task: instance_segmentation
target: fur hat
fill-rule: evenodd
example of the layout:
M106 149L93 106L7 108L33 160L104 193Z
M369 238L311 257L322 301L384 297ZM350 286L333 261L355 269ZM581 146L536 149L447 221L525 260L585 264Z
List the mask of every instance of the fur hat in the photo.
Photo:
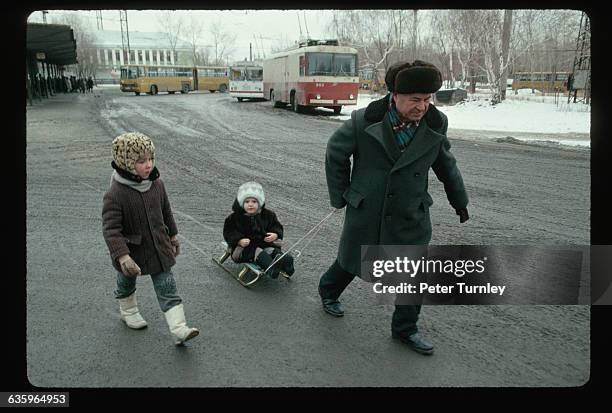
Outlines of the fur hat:
M247 198L253 198L257 199L260 208L264 206L265 201L265 197L264 193L263 188L259 183L251 181L243 184L239 187L237 195L237 200L240 206L240 207L244 207L244 203Z
M417 93L434 93L439 90L442 85L442 79L441 72L432 64L420 60L416 60L409 66L398 71L395 77L393 92L402 94Z
M395 78L398 72L401 70L411 66L410 62L400 62L392 65L387 71L385 77L385 82L388 92L393 92L395 85Z
M148 155L154 161L155 148L150 138L142 133L136 132L130 132L119 135L112 141L112 149L113 159L117 167L136 175L135 166L136 161L145 155Z

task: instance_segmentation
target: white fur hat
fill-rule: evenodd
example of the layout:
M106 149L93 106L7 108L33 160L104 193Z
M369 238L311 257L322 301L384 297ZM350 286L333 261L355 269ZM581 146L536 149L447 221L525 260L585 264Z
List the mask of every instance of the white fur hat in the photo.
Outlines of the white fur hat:
M237 195L237 200L240 206L243 207L244 203L247 198L253 198L257 199L260 208L264 205L265 201L265 197L264 193L263 188L259 183L251 181L243 184L239 187Z

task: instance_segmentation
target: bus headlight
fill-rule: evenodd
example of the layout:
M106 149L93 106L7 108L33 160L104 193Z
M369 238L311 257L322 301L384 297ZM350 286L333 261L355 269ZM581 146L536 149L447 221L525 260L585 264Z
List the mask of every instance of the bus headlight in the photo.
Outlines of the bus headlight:
M321 98L320 94L317 94L316 97L317 100L320 100Z
M353 100L354 99L354 95L352 94L350 94L349 99Z

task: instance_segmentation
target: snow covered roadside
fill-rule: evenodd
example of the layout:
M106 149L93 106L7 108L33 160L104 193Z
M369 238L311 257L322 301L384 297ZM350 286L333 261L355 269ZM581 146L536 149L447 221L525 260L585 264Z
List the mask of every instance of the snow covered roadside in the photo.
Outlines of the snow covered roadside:
M567 98L560 97L556 105L552 96L527 96L522 93L516 96L510 90L508 97L504 102L492 107L485 96L472 95L465 101L453 106L437 106L449 117L449 129L460 129L505 132L544 134L559 134L553 138L547 137L547 141L555 141L562 145L590 147L590 106L580 103L567 103ZM340 116L330 117L341 120L349 119L351 111L367 106L371 101L382 97L377 95L359 94L357 106L344 106ZM538 137L531 138L517 135L516 140L538 142ZM587 136L576 138L575 134L582 134Z

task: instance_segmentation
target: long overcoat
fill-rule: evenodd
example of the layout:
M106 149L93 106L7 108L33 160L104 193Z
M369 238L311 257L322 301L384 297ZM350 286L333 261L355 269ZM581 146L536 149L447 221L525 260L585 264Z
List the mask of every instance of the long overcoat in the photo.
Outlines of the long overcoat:
M162 179L157 179L152 182L150 189L145 192L140 192L113 179L109 190L104 194L102 215L103 221L103 233L115 270L122 271L116 258L128 253L141 269L142 275L169 271L175 263L175 259L169 238L179 233L171 210L171 206Z
M361 245L425 245L430 242L432 229L429 212L433 200L428 191L428 175L431 168L443 184L449 202L454 209L465 208L469 202L461 174L450 151L450 144L446 136L448 122L447 117L432 104L420 122L414 137L405 150L401 152L396 142L387 111L389 95L384 98L373 102L366 108L354 111L349 119L330 138L327 145L325 165L327 182L331 205L336 208L346 207L344 224L338 250L338 260L341 267L352 274L361 276L360 263Z

